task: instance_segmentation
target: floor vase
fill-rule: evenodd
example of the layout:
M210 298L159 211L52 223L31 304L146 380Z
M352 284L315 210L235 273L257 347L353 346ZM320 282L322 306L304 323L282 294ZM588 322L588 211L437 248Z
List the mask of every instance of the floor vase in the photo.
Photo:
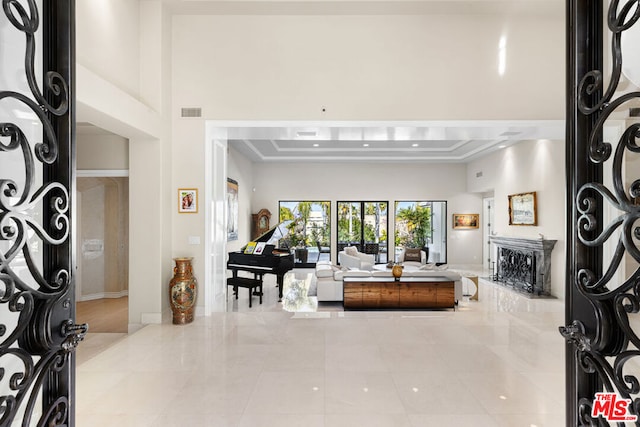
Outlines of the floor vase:
M192 272L192 258L174 258L175 264L174 271L174 275L169 284L169 298L171 307L173 314L173 324L187 324L192 322L194 318L194 311L197 293L197 282Z

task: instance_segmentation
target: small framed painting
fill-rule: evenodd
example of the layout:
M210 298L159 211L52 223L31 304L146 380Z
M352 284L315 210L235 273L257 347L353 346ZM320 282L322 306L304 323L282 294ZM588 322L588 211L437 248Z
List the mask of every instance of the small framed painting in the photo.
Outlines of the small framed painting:
M537 219L536 192L530 192L528 193L523 193L510 195L508 196L509 204L509 225L522 225L537 226Z
M453 229L475 229L479 228L479 214L453 214Z
M178 189L179 203L179 213L198 213L198 190L196 189L180 188L182 189Z

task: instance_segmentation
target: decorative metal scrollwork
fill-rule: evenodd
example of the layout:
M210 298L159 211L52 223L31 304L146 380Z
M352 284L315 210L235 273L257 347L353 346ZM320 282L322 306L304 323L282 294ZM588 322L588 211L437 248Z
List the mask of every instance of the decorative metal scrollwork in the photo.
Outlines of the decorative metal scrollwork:
M621 44L622 35L640 19L640 3L636 0L624 1L612 0L608 8L607 25L611 33L612 71L607 88L601 70L593 70L585 74L578 87L578 109L584 116L593 116L595 123L589 138L589 157L592 164L603 165L610 160L613 179L610 188L599 182L584 183L579 189L575 200L578 216L576 227L579 241L587 247L598 248L609 242L615 247L608 265L604 265L602 274L598 275L590 267L583 267L577 273L574 288L589 300L595 311L596 326L586 333L584 325L576 322L559 330L566 340L574 344L577 365L583 372L596 375L607 392L614 392L626 399L631 399L630 411L637 416L640 412L640 382L632 367L640 361L640 339L633 329L630 317L640 312L640 268L636 268L621 284L613 280L624 265L624 259L632 259L640 265L640 249L637 244L640 237L640 207L637 203L640 193L640 179L636 179L630 184L625 184L624 167L625 157L640 153L640 124L632 124L625 131L615 146L602 138L604 125L614 112L622 107L631 108L630 102L640 98L640 91L617 94L621 78L623 59ZM579 420L585 425L602 425L603 419L591 419L592 400L582 398L579 403ZM607 204L620 213L605 225L598 213Z
M534 293L534 288L536 284L536 276L535 255L530 251L525 251L500 247L498 255L498 280L511 285L518 289L528 293Z
M68 250L70 243L70 205L69 182L44 181L39 170L59 168L59 143L52 119L68 114L70 101L69 84L59 72L47 71L43 77L43 91L39 86L35 63L36 35L40 26L40 14L35 0L2 0L4 16L12 26L25 37L24 74L28 94L10 90L0 90L0 103L10 103L12 110L17 104L31 113L42 129L42 139L39 143L15 120L0 120L0 164L22 162L22 168L0 167L0 426L19 425L68 425L70 408L68 392L69 384L64 384L62 391L50 390L66 381L52 381L53 375L68 375L70 355L85 336L87 325L74 325L71 319L59 321L59 313L71 312L68 298L72 285L69 257L57 255ZM15 170L22 170L14 176Z

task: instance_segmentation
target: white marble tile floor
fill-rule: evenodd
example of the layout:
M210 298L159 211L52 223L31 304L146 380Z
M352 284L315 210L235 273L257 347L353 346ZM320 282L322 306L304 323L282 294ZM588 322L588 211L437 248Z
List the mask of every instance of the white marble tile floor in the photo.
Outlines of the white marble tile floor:
M555 427L564 425L564 342L557 329L564 319L564 304L556 299L528 299L491 283L480 281L479 301L462 300L456 310L424 311L362 311L344 312L339 304L318 304L317 312L292 313L281 310L274 284L265 285L264 302L249 309L246 295L241 294L238 300L230 298L228 312L197 318L192 324L180 326L170 324L150 325L115 342L112 346L79 364L77 372L77 422L78 426L185 427L352 427L357 426L378 427L471 426L494 427Z

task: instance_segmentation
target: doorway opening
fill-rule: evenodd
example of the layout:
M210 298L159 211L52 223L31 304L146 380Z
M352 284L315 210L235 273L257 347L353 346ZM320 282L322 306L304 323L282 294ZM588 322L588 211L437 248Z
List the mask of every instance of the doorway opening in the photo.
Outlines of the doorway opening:
M77 177L77 226L76 317L78 322L91 325L87 337L89 344L80 354L83 358L90 358L94 350L99 351L127 334L129 321L128 317L129 305L128 301L129 251L129 177L96 177Z

